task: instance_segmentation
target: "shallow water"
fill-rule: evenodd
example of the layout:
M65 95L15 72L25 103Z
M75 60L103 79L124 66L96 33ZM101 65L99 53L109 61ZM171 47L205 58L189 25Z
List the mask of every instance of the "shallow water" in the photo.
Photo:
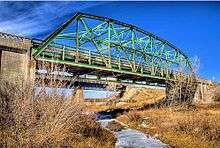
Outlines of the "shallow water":
M163 143L159 140L154 138L139 131L133 129L127 128L124 129L124 130L116 132L114 132L115 136L117 137L116 148L163 148L168 147L168 145ZM100 122L102 126L106 128L109 122L115 120L115 121L120 123L120 122L114 119L107 119L103 120L99 120L98 122Z

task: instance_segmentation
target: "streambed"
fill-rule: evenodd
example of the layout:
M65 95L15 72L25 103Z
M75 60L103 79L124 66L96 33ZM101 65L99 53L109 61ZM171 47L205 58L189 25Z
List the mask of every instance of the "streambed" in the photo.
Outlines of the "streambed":
M163 143L159 140L152 137L141 132L127 127L122 123L118 121L115 119L102 119L98 121L105 128L107 128L108 124L109 123L113 121L117 122L126 127L120 131L113 131L117 139L116 146L116 148L164 148L169 147L168 145ZM110 117L109 115L108 117Z

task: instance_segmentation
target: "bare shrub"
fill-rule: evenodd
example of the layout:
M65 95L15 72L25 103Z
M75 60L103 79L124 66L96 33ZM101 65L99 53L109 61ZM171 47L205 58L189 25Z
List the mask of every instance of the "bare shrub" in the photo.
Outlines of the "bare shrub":
M64 146L71 147L79 146L79 142L82 147L89 147L85 144L89 144L93 148L97 142L100 146L102 144L113 147L116 139L112 133L104 129L97 123L92 115L88 115L84 113L85 105L82 103L76 102L73 97L65 97L60 94L59 89L61 85L67 85L61 82L56 85L53 83L47 83L48 80L40 77L41 87L38 94L35 94L34 86L29 86L26 84L22 86L16 84L10 81L0 79L0 142L0 147L60 147ZM46 89L48 86L54 89L49 94ZM89 139L93 139L93 143L88 142ZM51 78L50 82L55 81Z
M167 80L166 83L167 84L166 93L167 94L166 99L165 105L167 106L174 105L178 105L182 104L185 105L190 104L193 102L194 96L196 92L197 86L197 73L199 66L199 62L198 58L194 58L194 59L191 66L192 66L191 68L187 69L181 64L179 65L178 69L174 74L173 72L174 77L173 80Z

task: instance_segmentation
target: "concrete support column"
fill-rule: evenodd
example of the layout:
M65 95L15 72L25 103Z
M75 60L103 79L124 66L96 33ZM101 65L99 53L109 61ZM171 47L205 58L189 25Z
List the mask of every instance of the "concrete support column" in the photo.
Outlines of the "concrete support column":
M208 97L206 93L208 92L208 88L207 85L209 84L198 84L198 85L195 95L194 99L194 103L205 103L210 102L212 101L207 99L211 97L209 95Z
M79 87L75 87L75 90L74 88L72 99L76 102L80 103L84 102L84 93L82 87L78 86Z

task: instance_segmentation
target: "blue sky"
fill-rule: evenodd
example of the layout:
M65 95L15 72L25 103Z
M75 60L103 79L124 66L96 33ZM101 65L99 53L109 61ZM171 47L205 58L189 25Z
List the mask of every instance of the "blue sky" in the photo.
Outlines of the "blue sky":
M175 45L192 58L196 56L200 59L200 68L199 73L202 77L220 82L220 6L220 2L0 2L0 31L3 32L13 33L26 36L26 37L43 39L75 13L75 12L80 11L102 16L110 17L127 23L133 24L160 37L165 39Z

